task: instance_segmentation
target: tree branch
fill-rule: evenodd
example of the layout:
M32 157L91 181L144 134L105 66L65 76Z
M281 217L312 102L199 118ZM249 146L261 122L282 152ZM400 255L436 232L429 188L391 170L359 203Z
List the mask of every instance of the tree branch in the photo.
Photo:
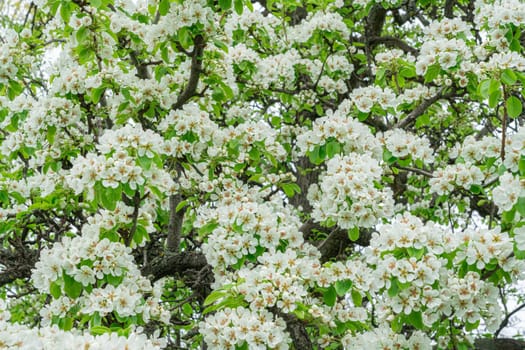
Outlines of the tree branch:
M149 264L145 266L141 269L141 274L155 281L167 276L171 276L184 275L190 271L201 270L208 265L203 252L184 251L179 253L167 253L155 259Z
M206 43L202 35L197 35L194 39L194 48L192 52L192 60L191 65L190 76L187 84L185 88L179 96L176 102L172 105L172 109L176 110L182 107L189 99L195 95L196 90L202 70L202 65L204 49Z
M368 39L371 46L373 47L377 45L383 44L388 47L396 47L402 50L406 53L409 53L415 56L419 56L419 50L411 46L404 41L396 37L392 36L375 36Z
M372 231L367 229L360 229L359 238L353 242L349 239L347 230L336 227L334 227L327 236L318 246L318 248L321 253L321 262L325 262L341 253L346 248L352 244L363 246L369 246ZM321 231L321 232L329 230L312 220L309 220L303 224L299 230L303 233L303 236L307 237L311 236L313 230Z
M443 88L438 93L431 97L422 101L414 110L407 115L408 116L400 121L394 126L398 128L403 128L407 127L411 124L421 115L434 103L440 99L454 96L454 92L450 92L447 94L443 94Z
M522 304L507 315L501 323L499 327L494 334L494 337L497 338L502 330L507 326L509 321L512 316L524 308L525 308L525 304Z
M312 165L307 157L302 157L294 164L296 169L294 173L297 179L296 183L301 188L301 192L296 194L295 196L289 199L290 203L297 208L300 206L305 213L309 213L313 210L307 198L307 193L309 188L312 183L318 182L319 170L312 169Z
M181 237L181 231L183 220L184 214L184 210L177 211L176 209L178 205L182 200L182 196L179 194L174 194L169 197L169 204L170 208L168 229L167 244L166 251L173 252L177 252L179 249Z
M0 273L0 287L13 282L17 279L29 278L31 275L31 270L34 266L38 258L38 252L36 251L30 250L24 247L23 250L16 250L16 251L5 249L0 249L0 263L3 267Z

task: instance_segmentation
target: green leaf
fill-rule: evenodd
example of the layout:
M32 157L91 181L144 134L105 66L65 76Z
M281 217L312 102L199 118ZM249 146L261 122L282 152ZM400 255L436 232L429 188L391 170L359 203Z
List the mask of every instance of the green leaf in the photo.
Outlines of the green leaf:
M153 162L153 159L148 157L145 154L144 156L140 156L137 158L137 162L139 166L143 168L144 170L148 170L150 169Z
M184 200L180 202L179 202L176 207L175 211L178 212L182 209L187 205L188 205L188 200Z
M92 328L90 329L92 329L101 325L102 319L98 311L94 313L91 318L90 325Z
M161 16L165 16L169 11L170 7L170 0L161 0L159 4L159 8L158 9L159 13Z
M458 343L456 348L458 349L456 350L471 350L472 348L472 344L467 343L463 342L459 342L461 343Z
M80 64L84 64L90 61L94 56L94 52L91 47L82 45L77 48L76 51L78 58Z
M489 90L491 81L490 79L486 79L481 82L480 83L478 86L478 94L482 97L486 99L489 95Z
M317 165L321 164L326 156L326 148L321 146L315 146L311 152L309 152L309 159L313 164Z
M360 307L362 304L362 299L363 299L361 294L356 290L352 290L351 294L352 300L355 306Z
M399 73L402 77L408 78L412 78L416 76L416 71L414 67L408 66L404 66L406 67L402 67Z
M203 306L207 306L212 304L216 301L223 298L224 297L228 294L227 292L221 289L222 290L217 290L213 291L208 295L204 301Z
M418 128L429 125L431 122L430 116L428 114L424 113L416 119L415 127Z
M143 241L147 241L149 240L149 236L147 232L147 231L143 225L137 225L133 237L133 241L138 245L140 245Z
M232 0L219 0L219 2L220 8L224 11L225 11L231 8L232 4Z
M497 90L491 93L490 92L488 104L490 108L495 108L498 104L500 102L501 96L501 91L499 90Z
M483 192L483 187L481 185L473 184L470 187L470 191L474 194L479 194Z
M54 142L56 131L56 126L54 125L50 125L49 127L48 125L47 131L46 138L49 143L49 144L53 144Z
M83 289L82 283L78 282L72 277L65 273L63 273L64 286L64 290L67 296L73 299L74 299L78 298L81 294Z
M391 285L389 289L388 290L388 295L391 297L393 297L397 295L399 291L399 287L397 282L397 278L396 280L395 278L391 280Z
M465 325L465 329L469 332L473 331L477 329L479 329L478 328L480 324L480 320L477 320L477 321L473 323L467 322Z
M517 211L519 212L522 217L525 217L525 197L519 197L517 202L516 207Z
M188 317L193 315L193 310L190 304L189 303L185 303L184 305L183 303L182 309L183 313Z
M501 77L502 82L506 85L512 85L517 81L517 77L515 73L510 69L507 68L502 72Z
M525 175L525 156L523 155L522 155L519 162L519 172L521 176Z
M108 276L107 274L104 278L109 284L114 286L116 287L122 283L124 277L123 275L119 276L114 276L110 274Z
M423 81L426 83L433 81L439 74L441 70L440 66L436 63L428 67L426 72L424 75L425 80Z
M89 30L84 26L83 26L79 28L76 33L76 38L78 43L81 44L88 38Z
M101 187L98 191L98 196L100 201L99 203L105 208L112 211L115 210L118 201L121 200L122 193L122 189L120 185L116 188L106 187ZM94 190L97 191L97 189Z
M501 216L503 224L504 223L513 223L516 211L516 207L514 206L511 210L503 212Z
M417 329L421 329L420 330L424 328L424 324L422 319L422 315L421 312L418 312L414 311L407 317L407 321L413 326Z
M393 332L397 333L401 332L402 328L403 328L403 324L401 316L397 316L392 321L390 325Z
M234 6L235 12L239 15L241 15L243 12L243 0L234 0Z
M391 165L397 161L397 159L389 150L385 148L383 152L383 160L389 165Z
M190 29L187 27L181 27L178 31L178 39L181 45L184 49L186 49L190 48L193 43L193 42Z
M8 97L10 100L14 100L23 90L24 89L23 85L22 85L16 81L12 80L9 81L8 89L7 94L8 92Z
M488 93L489 93L489 97L490 99L490 95L496 92L500 92L501 85L500 81L495 79L491 79L490 82Z
M338 141L332 140L326 144L326 151L328 158L331 158L335 155L340 153L341 147Z
M351 241L356 242L359 237L359 228L357 226L350 229L348 229L348 236Z
M212 232L215 228L219 226L220 225L216 222L211 222L199 228L198 232L200 236L206 235Z
M347 279L343 280L339 280L334 284L335 290L338 296L344 296L352 286L352 281Z
M90 328L90 333L93 335L101 335L105 333L111 333L111 329L107 327L98 325Z
M323 294L323 300L326 305L330 307L332 307L334 306L337 299L337 294L335 288L332 286L330 286Z
M358 116L358 120L361 122L363 122L367 120L369 116L369 113L359 111Z
M92 90L91 95L91 99L94 104L97 104L105 91L106 88L104 87L100 87Z
M294 196L296 192L297 193L301 193L301 190L299 186L295 183L283 183L282 182L281 187L287 196L288 197L290 198Z
M102 0L90 0L90 4L95 8L100 8L102 5Z
M233 309L239 306L242 306L246 304L244 300L243 296L239 295L237 296L229 296L227 297L219 303L214 305L210 306L203 310L202 314L204 315L210 313L214 311L228 307Z
M506 106L508 115L512 118L516 118L521 115L522 111L522 104L520 99L514 96L510 96L507 100L506 102Z
M55 281L50 284L50 294L54 297L52 298L58 299L61 295L62 294L60 285Z
M61 2L60 13L60 14L62 18L65 23L69 23L69 22L71 15L72 10L71 7L71 3L69 0L65 0Z
M71 317L61 318L58 324L59 328L63 330L68 331L72 329L73 327L73 320Z

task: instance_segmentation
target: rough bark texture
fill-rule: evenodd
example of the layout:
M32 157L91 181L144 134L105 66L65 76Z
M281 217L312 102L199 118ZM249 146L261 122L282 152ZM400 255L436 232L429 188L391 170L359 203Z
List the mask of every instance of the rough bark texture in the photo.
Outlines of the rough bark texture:
M525 349L525 341L518 340L514 339L503 338L499 339L477 339L475 342L475 349L478 350L520 350Z
M149 264L143 267L141 272L144 276L148 276L153 282L163 277L172 276L183 275L191 271L200 271L208 265L205 256L201 252L185 251L180 253L168 253L155 259Z

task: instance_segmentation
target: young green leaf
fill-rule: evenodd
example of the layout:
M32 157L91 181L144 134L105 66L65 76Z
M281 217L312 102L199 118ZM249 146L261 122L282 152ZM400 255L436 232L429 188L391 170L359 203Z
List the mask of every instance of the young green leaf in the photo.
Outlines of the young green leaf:
M514 96L510 96L507 100L506 102L506 106L509 117L514 118L516 118L521 115L522 111L522 103L520 99Z

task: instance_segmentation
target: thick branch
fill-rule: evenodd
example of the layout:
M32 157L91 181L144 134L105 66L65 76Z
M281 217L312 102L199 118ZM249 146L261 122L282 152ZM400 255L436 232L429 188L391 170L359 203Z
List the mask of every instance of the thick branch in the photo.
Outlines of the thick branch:
M176 194L169 197L169 203L170 209L168 229L167 244L167 251L172 252L177 252L180 246L181 234L182 223L183 223L184 212L185 211L181 210L177 212L176 209L178 205L182 200L182 196L180 194Z
M359 237L354 243L349 239L347 230L335 227L324 240L319 244L318 248L321 253L321 262L325 262L337 256L344 251L344 249L353 244L364 246L368 246L371 238L371 230L361 229L360 228ZM309 220L301 226L300 230L306 238L307 237L311 236L313 230L321 231L321 232L329 230L312 220Z
M386 16L386 9L380 4L376 4L372 6L372 7L367 18L366 34L369 39L373 37L379 37L382 31L385 22Z
M180 253L168 253L155 259L149 264L143 267L141 271L143 275L149 277L153 282L167 276L172 276L183 275L190 271L199 271L208 265L204 254L200 252L185 251Z
M453 96L453 93L449 93L445 95L443 94L443 90L440 90L438 93L431 97L422 101L414 110L407 115L407 117L399 121L394 127L400 128L404 128L410 125L421 115L434 103L443 98L449 97Z
M189 99L195 95L200 75L202 71L202 65L205 42L203 35L197 35L194 39L194 48L192 52L192 60L191 65L190 76L187 84L185 88L179 96L176 102L172 107L172 109L178 109L182 107Z
M278 313L285 321L287 325L287 329L292 339L295 349L308 350L313 349L313 346L305 327L299 319L295 315L291 314L282 314Z
M453 10L456 0L446 0L444 10L444 14L447 18L451 19L454 17Z
M418 56L419 52L417 49L411 46L404 41L396 37L392 36L375 36L368 38L369 42L372 47L382 44L388 47L396 47L402 50L406 53L409 53L415 56Z
M311 169L312 165L307 157L301 157L295 165L296 170L295 175L297 179L296 183L301 188L301 192L290 198L290 202L293 206L297 207L301 207L305 213L309 213L313 210L307 198L307 193L309 188L312 183L317 183L319 174L319 170Z
M147 65L144 64L140 62L137 56L137 52L135 51L131 51L130 54L130 58L132 63L135 67L137 71L137 76L141 79L148 79L151 77L150 76Z
M29 278L31 275L31 270L34 266L37 260L38 252L25 249L21 251L17 250L15 251L4 249L0 250L0 265L4 266L0 268L0 287L15 281L17 279Z
M521 350L525 349L525 341L514 339L507 338L491 339L480 338L475 340L475 349L478 350Z

